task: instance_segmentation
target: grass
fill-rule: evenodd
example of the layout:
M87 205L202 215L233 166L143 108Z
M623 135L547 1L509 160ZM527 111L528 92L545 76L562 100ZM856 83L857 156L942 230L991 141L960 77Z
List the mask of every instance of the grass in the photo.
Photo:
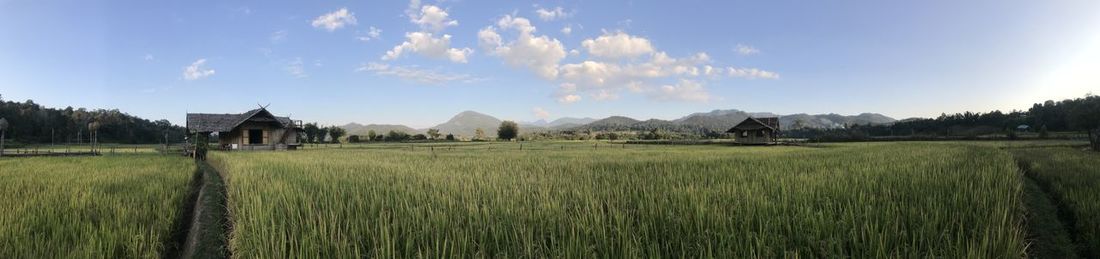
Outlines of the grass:
M0 258L155 258L160 256L172 234L171 229L187 191L189 181L195 170L193 163L181 156L119 155L115 156L88 157L0 158L0 178L3 182L0 188L0 208Z
M1085 258L1094 258L1100 255L1100 187L1100 152L1084 152L1078 148L1058 147L1036 148L1015 150L1018 158L1029 168L1028 173L1053 199L1060 207L1060 216L1074 240L1076 251Z
M521 152L517 144L466 144L450 147L416 145L356 146L341 149L325 148L295 152L259 152L211 153L211 162L227 175L230 214L233 228L229 245L234 257L667 257L969 257L996 258L1025 256L1026 241L1021 194L1024 186L1012 156L1001 149L949 143L887 143L823 145L812 148L797 147L647 146L597 147L587 142L527 144Z

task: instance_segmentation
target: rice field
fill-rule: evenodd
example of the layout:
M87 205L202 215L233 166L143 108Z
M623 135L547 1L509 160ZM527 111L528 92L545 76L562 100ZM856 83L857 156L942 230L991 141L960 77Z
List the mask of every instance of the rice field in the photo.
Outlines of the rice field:
M454 147L397 146L382 148L318 149L294 152L258 152L212 153L209 160L226 175L232 231L229 244L234 258L307 257L334 258L365 257L701 257L726 258L763 257L910 257L991 258L1024 257L1027 245L1021 201L1023 179L1010 152L996 148L954 143L883 143L828 145L813 147L767 147L681 146L602 148L583 143L526 145L521 151L517 145L466 145Z
M1 258L159 258L171 234L171 228L176 219L194 171L194 163L182 157L149 155L119 155L96 157L66 157L0 158L0 254Z
M1016 151L1021 161L1029 167L1029 175L1044 188L1062 207L1060 212L1067 229L1076 245L1075 250L1086 257L1094 258L1100 255L1100 166L1100 153L1094 152L1084 152L1076 148L1060 147L1040 148L1024 149Z

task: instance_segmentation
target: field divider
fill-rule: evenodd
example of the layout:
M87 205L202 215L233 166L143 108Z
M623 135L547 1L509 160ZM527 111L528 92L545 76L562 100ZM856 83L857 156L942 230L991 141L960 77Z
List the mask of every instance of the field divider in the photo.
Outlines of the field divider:
M174 227L177 231L173 240L174 244L168 246L169 250L165 252L165 258L229 258L228 239L230 222L228 218L225 182L219 172L205 161L196 161L196 175L187 199L186 206L191 206L183 211L182 216Z
M1079 251L1077 244L1082 242L1075 228L1076 220L1070 208L1052 192L1050 184L1033 175L1030 164L1025 161L1017 160L1017 164L1024 180L1023 198L1026 214L1025 218L1028 232L1027 238L1031 243L1028 247L1028 256L1036 258L1088 258L1083 251Z

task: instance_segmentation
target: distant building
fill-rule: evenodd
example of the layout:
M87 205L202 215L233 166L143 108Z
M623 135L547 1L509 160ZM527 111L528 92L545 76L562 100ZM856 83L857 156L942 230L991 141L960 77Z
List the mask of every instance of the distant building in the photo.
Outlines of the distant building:
M1026 132L1030 130L1030 126L1028 125L1019 125L1016 127L1017 131L1024 132Z
M240 114L216 114L188 113L186 117L186 126L189 134L205 134L218 133L218 143L221 149L266 150L292 150L301 145L299 140L302 129L301 121L292 120L288 117L277 117L262 107Z
M743 144L769 144L777 142L780 131L779 123L777 117L757 118L749 117L726 132L732 134L736 143Z

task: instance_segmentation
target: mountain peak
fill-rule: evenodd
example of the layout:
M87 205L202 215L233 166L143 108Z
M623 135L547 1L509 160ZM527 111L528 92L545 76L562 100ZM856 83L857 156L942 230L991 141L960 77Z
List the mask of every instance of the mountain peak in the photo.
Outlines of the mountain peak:
M444 134L453 134L468 137L472 137L475 133L477 129L482 129L486 135L492 136L496 135L496 131L502 121L496 117L470 110L458 113L446 122L432 127L432 129L437 129Z

